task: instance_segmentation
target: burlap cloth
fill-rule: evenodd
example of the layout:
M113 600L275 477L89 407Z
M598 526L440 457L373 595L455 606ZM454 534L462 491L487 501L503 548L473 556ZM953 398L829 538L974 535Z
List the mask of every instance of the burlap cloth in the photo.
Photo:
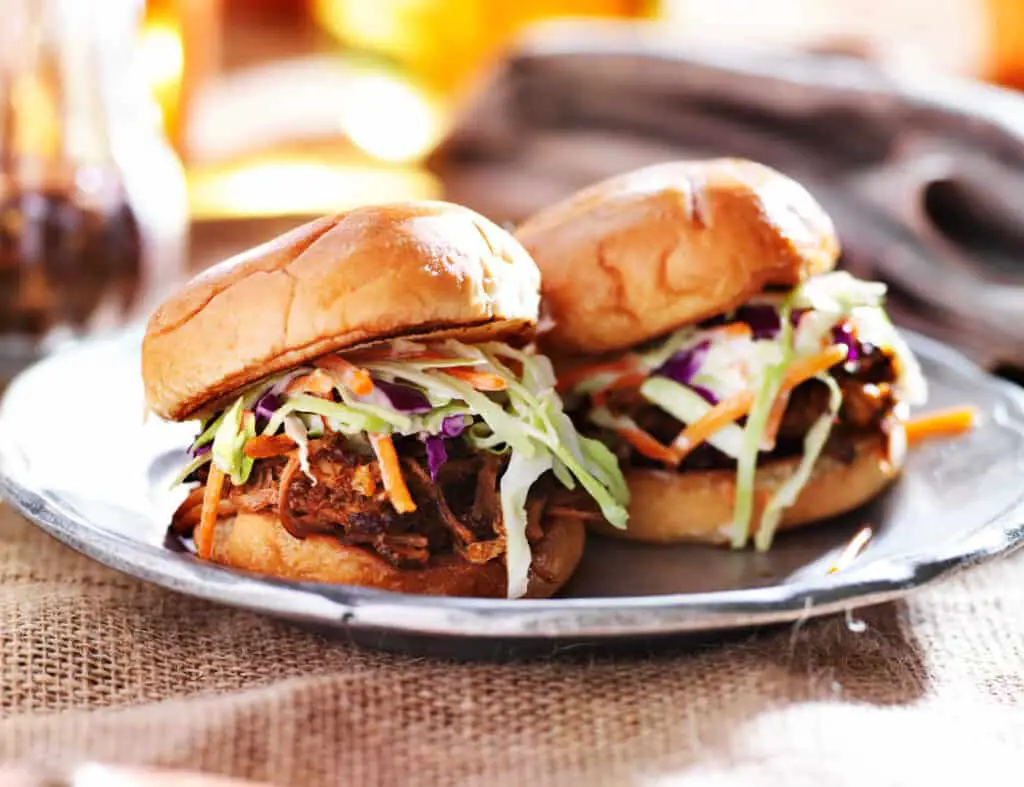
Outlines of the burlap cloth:
M765 784L864 785L945 783L1022 784L1024 738L1024 554L969 571L901 602L859 612L851 624L840 616L722 644L641 657L609 657L517 663L448 663L363 651L272 620L203 603L126 578L76 555L0 507L0 759L54 760L84 758L194 768L293 785L434 784Z

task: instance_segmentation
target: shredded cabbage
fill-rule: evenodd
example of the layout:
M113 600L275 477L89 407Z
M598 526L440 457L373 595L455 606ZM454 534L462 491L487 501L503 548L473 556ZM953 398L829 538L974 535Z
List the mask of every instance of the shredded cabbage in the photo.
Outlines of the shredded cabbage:
M564 424L551 424L556 435L550 446L551 451L572 473L600 507L605 518L610 524L619 529L625 529L628 518L626 507L628 500L628 488L617 466L614 472L601 460L600 451L607 449L595 441L578 435L568 418L561 411L557 420L566 419Z
M292 412L310 413L328 417L337 431L345 433L370 432L391 432L390 424L375 416L355 409L346 404L333 402L307 394L298 394L290 397L275 414L264 431L264 434L273 434L282 426L285 418Z
M684 424L692 423L707 414L713 407L691 388L664 377L651 377L644 382L640 389L642 396ZM707 442L732 458L736 458L742 453L744 446L744 431L734 423L723 427L708 438Z
M343 387L339 387L339 392L344 404L353 411L370 417L374 417L391 425L396 432L403 434L411 434L413 420L411 416L392 407L363 402Z
M242 418L244 402L244 397L240 397L226 412L220 424L215 433L211 450L213 461L220 470L231 476L233 484L237 478L241 484L241 461L243 456L244 440L244 434L242 430Z
M193 442L191 448L193 452L197 449L213 441L216 433L223 421L227 411L225 410L214 418L210 419L208 424L204 430Z
M544 356L528 355L502 344L488 343L479 348L489 360L492 368L498 370L512 383L506 393L514 410L539 433L540 440L554 456L560 460L598 504L608 522L620 529L625 527L628 516L625 506L628 502L628 489L616 462L613 469L608 466L605 446L580 436L565 412L555 389L556 378L550 361ZM494 356L505 356L518 361L524 368L521 382Z
M802 458L797 468L789 479L777 489L764 508L760 524L754 539L756 549L763 551L769 549L784 510L795 503L800 493L808 482L814 467L830 435L834 420L838 413L843 399L840 387L832 377L826 374L820 374L815 377L828 386L830 394L828 411L818 418L805 435Z
M208 452L194 458L183 467L172 481L169 488L173 489L180 484L196 470L212 460L212 454Z
M314 414L298 414L297 417L300 418L306 429L308 437L314 438L322 436L324 430L322 418Z
M835 271L809 278L795 289L789 299L790 306L797 309L806 308L824 312L848 314L855 308L864 306L882 307L887 289L884 283L857 279L845 271Z
M257 433L256 426L256 418L254 413L250 411L244 411L242 419L242 432L240 440L240 450L241 456L238 474L239 482L243 484L247 482L254 464L254 460L244 454L244 446L247 441L255 437Z
M595 470L595 476L607 485L613 496L623 505L628 504L630 497L630 491L621 472L617 458L605 444L598 440L580 435L580 444L585 456L591 464L587 465ZM628 517L623 517L620 512L619 520L623 529Z
M552 467L552 457L548 454L537 454L530 456L514 450L500 481L500 495L506 542L507 594L509 598L518 598L526 594L528 585L529 569L531 561L530 547L526 535L527 518L526 501L530 487L544 472Z
M753 405L748 415L744 431L744 447L738 458L734 508L733 529L731 543L734 548L743 547L748 541L754 498L757 460L764 432L772 405L779 392L786 370L792 355L792 326L790 320L790 306L785 302L780 310L781 328L777 341L781 352L779 361L765 369L760 380Z
M225 412L215 433L210 453L213 461L220 470L229 475L233 484L240 485L247 481L252 467L252 460L245 456L244 447L247 441L256 435L255 415L245 409L246 405L250 405L256 400L250 393L242 396Z
M487 450L499 454L504 453L511 449L505 444L500 435L496 434L490 429L486 423L481 421L475 423L464 433L464 437L473 448L479 450Z
M298 445L300 467L315 487L317 479L312 475L309 463L308 440L307 430L304 423L293 413L284 418L283 425L284 433Z
M577 484L573 475L566 465L560 460L555 458L552 469L558 481L566 488L570 490L575 489Z

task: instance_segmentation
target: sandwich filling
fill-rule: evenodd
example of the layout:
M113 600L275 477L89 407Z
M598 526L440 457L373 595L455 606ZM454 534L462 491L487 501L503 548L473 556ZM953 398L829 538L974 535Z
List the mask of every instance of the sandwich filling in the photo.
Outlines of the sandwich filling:
M273 512L292 536L328 535L347 545L369 549L398 568L423 568L435 554L452 554L476 564L504 558L508 576L508 597L522 597L528 587L532 544L543 537L545 515L572 515L581 491L590 496L610 523L625 527L628 491L614 455L600 441L579 435L563 411L549 360L496 342L467 344L452 340L427 344L398 339L389 345L324 356L312 363L246 388L229 406L207 418L190 449L192 458L174 483L199 482L176 512L172 529L193 538L199 557L211 558L217 519L241 512Z
M853 441L866 434L886 433L893 418L902 418L905 404L922 404L928 393L918 363L882 309L886 286L856 279L843 271L813 277L789 292L767 292L729 314L678 330L641 349L565 372L558 382L583 431L609 445L620 461L631 466L688 470L727 470L737 474L731 544L742 548L756 529L755 546L767 550L785 509L794 503L823 453L851 461ZM759 463L798 456L797 471L767 500L755 501L755 473ZM760 521L752 521L759 506Z

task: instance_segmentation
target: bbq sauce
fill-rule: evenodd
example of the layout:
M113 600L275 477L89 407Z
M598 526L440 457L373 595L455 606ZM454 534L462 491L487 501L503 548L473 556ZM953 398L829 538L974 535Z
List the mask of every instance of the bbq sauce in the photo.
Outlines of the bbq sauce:
M0 384L67 340L110 331L143 317L166 289L177 283L184 267L187 232L187 196L181 164L162 135L158 112L138 63L137 35L141 4L128 0L99 3L58 0L16 0L3 4L4 16L0 28L0 57L7 67L0 69Z
M78 334L95 324L122 318L129 313L139 296L142 271L142 236L136 216L116 184L86 193L73 187L25 188L16 185L0 192L0 337L37 340L58 327Z

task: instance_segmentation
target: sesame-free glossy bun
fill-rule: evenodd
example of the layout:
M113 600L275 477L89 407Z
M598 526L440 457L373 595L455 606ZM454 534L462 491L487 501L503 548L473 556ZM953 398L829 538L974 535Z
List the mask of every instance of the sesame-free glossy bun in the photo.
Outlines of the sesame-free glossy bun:
M733 309L771 285L792 287L806 278L833 269L840 249L830 218L802 185L770 168L747 160L718 159L666 163L640 169L590 186L530 217L515 233L541 269L545 309L553 324L540 338L547 349L559 354L597 354L625 349L681 327Z
M500 559L477 565L454 555L434 556L426 567L421 569L397 568L371 552L360 547L343 545L332 537L317 535L298 540L287 532L276 515L264 513L240 513L217 522L211 559L215 562L241 569L287 579L356 585L414 594L497 598L506 596L507 578L505 563ZM545 536L531 547L532 556L527 597L538 598L551 596L569 579L579 562L585 541L585 528L578 519L551 517L545 524Z
M469 209L445 202L412 202L360 208L315 221L207 270L162 304L150 320L143 344L142 368L147 406L159 416L177 420L186 418L242 386L325 353L398 336L454 337L470 341L530 334L538 318L539 272L527 253L508 233Z
M736 475L734 470L672 472L657 470L627 469L625 475L631 491L630 517L627 530L617 530L603 521L591 523L591 529L606 535L650 543L694 542L728 544L731 534ZM785 510L779 528L789 529L837 516L857 508L880 494L898 474L903 464L905 438L902 424L894 420L889 424L890 436L879 433L858 438L853 444L853 456L851 462L842 462L828 456L819 457L809 481L792 507ZM764 500L792 475L799 463L799 457L767 462L758 467L755 483L755 500ZM752 528L760 521L760 508L755 505Z

